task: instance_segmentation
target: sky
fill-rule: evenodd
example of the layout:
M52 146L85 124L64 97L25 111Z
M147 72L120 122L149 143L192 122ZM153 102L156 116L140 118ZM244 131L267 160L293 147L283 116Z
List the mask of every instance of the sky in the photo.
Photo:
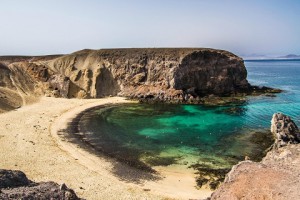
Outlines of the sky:
M28 55L65 54L84 49L161 47L204 47L228 50L239 55L247 55L256 54L273 55L300 54L300 0L253 0L249 1L235 0L53 0L49 1L33 0L0 0L0 55Z

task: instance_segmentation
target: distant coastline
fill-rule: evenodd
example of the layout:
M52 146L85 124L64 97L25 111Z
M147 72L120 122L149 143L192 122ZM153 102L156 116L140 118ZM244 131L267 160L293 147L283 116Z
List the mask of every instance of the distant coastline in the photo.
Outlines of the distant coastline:
M300 61L300 58L295 59L285 58L273 58L271 59L244 59L245 62L254 62L269 61Z

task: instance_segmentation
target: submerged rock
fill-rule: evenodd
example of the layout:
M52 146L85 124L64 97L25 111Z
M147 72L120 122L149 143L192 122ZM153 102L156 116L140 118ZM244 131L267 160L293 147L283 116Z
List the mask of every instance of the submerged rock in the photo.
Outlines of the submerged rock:
M24 173L20 171L10 170L6 170L0 169L0 199L22 199L26 200L33 199L50 199L73 200L80 200L72 189L70 189L64 184L60 185L56 183L52 182L46 182L36 183L29 180Z
M231 170L227 168L213 168L204 164L194 164L190 166L188 167L191 168L192 168L197 171L196 172L197 175L196 180L197 186L198 188L202 188L203 186L208 185L208 186L211 190L215 190L224 180L225 179L225 175Z
M275 138L275 145L278 147L284 146L290 143L295 144L299 143L300 141L300 134L299 130L297 126L292 119L288 116L281 113L275 113L272 118L271 123L271 131L273 134Z

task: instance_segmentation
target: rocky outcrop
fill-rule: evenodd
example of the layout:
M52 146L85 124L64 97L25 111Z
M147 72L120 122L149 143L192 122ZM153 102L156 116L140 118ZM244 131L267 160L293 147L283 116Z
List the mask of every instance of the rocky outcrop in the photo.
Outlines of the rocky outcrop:
M65 184L59 185L53 182L49 182L35 183L29 180L23 172L19 171L6 170L0 169L0 199L53 199L76 200L80 200L72 189L69 189Z
M265 158L261 162L243 161L233 167L226 177L224 182L212 195L209 199L214 200L228 200L243 199L247 200L258 199L280 200L291 199L298 199L300 195L299 187L300 189L300 146L294 143L296 137L295 133L297 129L291 118L280 113L273 114L272 123L272 130L278 141L280 140L287 142L284 146L280 141L278 148L274 148L268 152Z
M84 50L67 55L48 56L36 57L0 57L0 63L2 63L0 70L0 88L8 88L18 93L23 99L23 103L28 102L27 98L30 96L39 96L43 95L50 96L70 98L98 98L108 96L123 96L149 102L194 103L204 104L209 103L217 104L220 103L224 104L232 102L242 102L241 96L263 92L274 92L274 90L267 88L260 88L250 86L247 80L247 72L241 58L229 52L221 50L198 48L180 48L160 49L154 48L152 49L118 49Z
M65 77L59 78L61 75L52 73L44 66L38 65L34 62L39 62L47 60L56 58L57 56L26 57L26 56L7 56L3 57L0 57L0 113L18 108L25 104L29 104L36 101L39 96L43 95L48 94L48 96L55 96L68 97L65 94L66 87L69 88L68 81L65 81ZM61 94L57 94L59 89Z
M297 126L292 119L288 116L281 113L275 113L272 118L271 123L271 131L273 134L275 138L275 146L278 147L286 146L288 143L296 144L300 142L300 132Z
M211 94L219 96L226 96L241 92L248 91L250 87L246 79L247 73L242 59L233 54L226 51L209 49L113 49L109 50L84 50L43 63L43 65L54 72L65 75L77 88L69 91L69 97L81 97L94 98L112 95L117 95L141 99L151 99L161 101L177 101L184 102L191 98L202 97Z

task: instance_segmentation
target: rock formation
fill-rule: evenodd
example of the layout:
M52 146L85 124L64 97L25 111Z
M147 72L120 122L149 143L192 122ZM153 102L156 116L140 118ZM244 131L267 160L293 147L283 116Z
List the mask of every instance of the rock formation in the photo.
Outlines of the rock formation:
M275 113L272 118L271 123L271 131L273 134L275 138L275 146L278 147L285 146L290 143L295 144L300 142L300 132L297 126L290 117L285 115L281 113Z
M152 49L119 49L85 50L80 51L67 55L31 57L0 57L0 91L4 88L10 90L13 95L19 95L20 102L11 105L14 108L27 102L30 102L30 98L43 95L50 96L70 98L96 98L117 95L141 100L141 101L181 103L198 103L213 102L211 97L216 97L215 102L222 102L218 97L231 96L244 96L247 94L263 91L275 92L269 88L260 88L250 86L247 80L247 71L241 58L229 52L221 50L198 48L178 48L160 49L154 48ZM237 101L230 99L224 102Z
M70 189L63 183L60 187L57 183L51 182L35 183L29 180L24 173L20 171L4 170L0 169L0 199L53 199L76 200L80 200L72 189Z
M36 62L49 59L52 59L59 56L46 56L36 57L14 56L5 56L0 58L0 113L18 108L25 104L34 102L38 96L44 95L45 91L44 89L48 78L46 79L49 75L47 74L48 70L44 67L38 67L32 62Z
M49 61L41 64L56 73L62 74L70 79L73 84L70 86L69 97L83 97L94 98L112 95L117 95L141 99L145 98L163 101L174 100L183 101L191 97L206 96L204 95L213 94L221 96L233 94L237 92L246 91L250 88L246 79L247 73L242 59L229 52L219 50L205 49L115 49L113 50L84 50Z
M276 145L277 143L279 148L274 148L268 152L265 158L261 162L243 161L233 167L226 177L224 182L219 189L216 190L209 199L214 200L225 200L246 199L244 200L259 199L281 200L290 199L299 199L300 193L299 189L300 187L300 145L295 144L298 137L297 134L298 129L294 122L287 116L280 113L276 113L273 115L271 128L275 138L277 138Z

